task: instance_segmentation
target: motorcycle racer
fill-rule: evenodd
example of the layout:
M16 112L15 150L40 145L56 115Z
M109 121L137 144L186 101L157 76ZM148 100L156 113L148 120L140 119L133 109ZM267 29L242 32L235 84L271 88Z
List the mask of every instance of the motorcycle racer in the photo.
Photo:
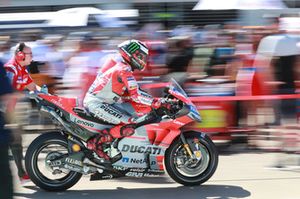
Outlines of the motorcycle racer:
M100 71L88 91L84 99L84 106L93 116L104 121L115 125L113 128L104 130L98 135L87 142L87 147L96 152L99 157L109 161L110 159L108 155L103 151L102 146L103 143L110 143L116 138L120 138L134 134L135 130L141 122L145 123L145 120L150 120L147 116L137 119L123 109L121 105L125 96L129 96L131 100L139 104L146 105L155 109L163 107L170 109L170 105L159 99L154 98L145 92L140 90L135 78L133 75L133 70L142 70L146 67L149 55L147 46L139 40L129 40L122 43L118 46L119 52L123 59L122 61L118 61L114 60L107 64L112 67L102 67L106 69Z

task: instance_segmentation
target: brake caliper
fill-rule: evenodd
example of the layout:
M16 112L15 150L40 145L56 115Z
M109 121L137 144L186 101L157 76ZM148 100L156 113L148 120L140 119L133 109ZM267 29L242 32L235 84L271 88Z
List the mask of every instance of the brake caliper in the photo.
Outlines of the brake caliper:
M196 150L194 151L193 152L195 156L197 159L198 160L200 160L202 158L202 154L200 148L200 144L199 139L195 137L193 140L193 142L195 145Z

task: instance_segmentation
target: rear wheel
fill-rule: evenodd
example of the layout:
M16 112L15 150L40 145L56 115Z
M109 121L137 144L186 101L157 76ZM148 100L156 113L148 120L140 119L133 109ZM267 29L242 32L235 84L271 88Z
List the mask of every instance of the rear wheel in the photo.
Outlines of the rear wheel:
M50 132L41 135L34 140L30 145L26 153L25 159L25 163L26 169L31 179L36 185L45 190L50 191L63 191L71 187L77 183L80 179L83 174L79 173L65 169L58 168L54 170L49 165L46 161L51 160L68 155L68 144L67 140L65 136L58 132Z
M216 148L214 144L211 140L206 134L195 132L186 132L185 137L189 144L193 145L192 152L199 158L190 158L186 151L180 138L175 139L167 150L165 154L165 167L168 173L172 179L181 184L188 186L199 185L207 181L214 173L217 167L218 163L218 153ZM196 137L198 141L196 145L194 141Z

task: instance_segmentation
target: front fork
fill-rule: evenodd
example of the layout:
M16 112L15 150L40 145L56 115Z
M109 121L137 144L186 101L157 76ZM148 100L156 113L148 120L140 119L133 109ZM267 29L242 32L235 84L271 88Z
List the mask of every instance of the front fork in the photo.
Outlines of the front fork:
M194 138L193 141L193 142L195 145L195 147L190 146L190 145L187 141L182 132L180 135L180 138L183 144L183 147L188 155L191 159L195 159L200 160L202 155L201 154L200 147L200 143L198 138ZM191 148L193 148L197 149L192 151L194 152L192 152Z
M186 139L182 133L180 134L180 138L183 144L183 146L185 150L189 156L190 158L194 158L194 156L191 150L191 148L188 143Z

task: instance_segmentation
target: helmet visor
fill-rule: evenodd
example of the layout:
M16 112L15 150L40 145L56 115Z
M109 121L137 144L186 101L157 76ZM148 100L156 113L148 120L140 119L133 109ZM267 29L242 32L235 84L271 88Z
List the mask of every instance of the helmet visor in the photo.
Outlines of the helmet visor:
M142 51L137 51L132 55L135 60L136 62L137 60L139 67L138 67L141 71L147 64L148 56L149 55Z

